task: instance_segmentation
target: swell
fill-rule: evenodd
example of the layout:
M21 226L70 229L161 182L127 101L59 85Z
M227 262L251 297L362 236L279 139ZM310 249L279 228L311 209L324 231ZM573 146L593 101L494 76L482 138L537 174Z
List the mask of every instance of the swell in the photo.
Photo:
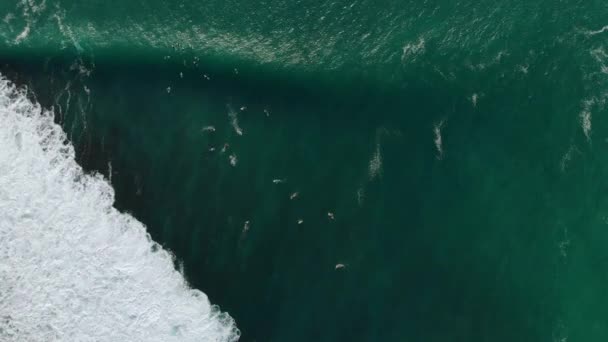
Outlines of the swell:
M355 2L341 0L302 6L297 2L278 0L269 2L262 6L231 1L205 2L184 1L180 5L141 1L109 5L102 2L84 3L67 0L53 2L29 0L4 2L0 7L0 64L21 64L27 69L37 65L71 65L77 59L100 73L131 71L183 74L194 84L212 83L214 87L268 89L282 96L306 94L323 101L333 101L337 98L366 98L399 101L405 96L415 100L421 93L439 90L446 93L465 92L467 97L479 88L494 87L498 83L518 82L522 77L531 77L536 68L550 72L574 70L577 65L585 76L595 72L597 57L590 56L589 51L600 48L604 32L602 13L590 4L565 3L558 13L550 11L540 2L499 6L484 6L471 1L431 6L414 1L390 1L379 7L366 0Z
M472 1L431 6L414 1L390 1L379 7L370 1L335 1L302 6L297 2L278 0L269 2L262 6L231 1L205 2L186 1L179 5L141 1L109 5L102 2L82 3L66 0L51 3L31 0L7 2L0 5L0 56L10 60L55 58L72 61L75 55L99 65L142 67L153 65L168 65L189 67L200 74L231 75L255 84L262 82L305 88L322 93L328 91L347 94L353 90L397 93L412 84L459 81L500 62L516 61L525 67L530 49L547 50L560 41L564 47L584 47L586 37L584 27L572 27L570 17L587 15L590 9L577 3L566 4L559 14L545 13L564 25L546 25L537 13L548 12L540 1L525 5L481 6ZM597 24L594 16L585 26L592 32L601 20L600 15Z

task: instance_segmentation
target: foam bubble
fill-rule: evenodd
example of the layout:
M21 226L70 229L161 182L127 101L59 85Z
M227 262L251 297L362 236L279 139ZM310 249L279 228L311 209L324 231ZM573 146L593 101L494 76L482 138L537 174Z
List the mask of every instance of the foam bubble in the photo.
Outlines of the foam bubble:
M114 191L102 175L86 175L74 160L74 147L67 142L65 133L53 121L52 113L29 101L22 91L0 76L0 341L237 341L239 334L232 318L210 304L205 294L189 287L183 276L174 267L174 257L151 240L144 226L132 216L118 212L114 207Z

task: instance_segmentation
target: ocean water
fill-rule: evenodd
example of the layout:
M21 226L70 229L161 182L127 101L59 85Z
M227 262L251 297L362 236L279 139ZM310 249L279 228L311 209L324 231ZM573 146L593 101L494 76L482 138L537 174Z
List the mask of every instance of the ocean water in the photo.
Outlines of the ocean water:
M608 340L608 130L608 7L597 1L456 1L190 1L8 0L0 3L0 210L0 340L181 341L473 341L604 341Z

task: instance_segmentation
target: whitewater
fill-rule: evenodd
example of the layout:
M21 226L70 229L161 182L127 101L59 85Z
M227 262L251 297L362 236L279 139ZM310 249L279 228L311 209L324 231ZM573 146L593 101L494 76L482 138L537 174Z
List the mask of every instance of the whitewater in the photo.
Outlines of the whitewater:
M114 209L114 189L100 174L86 174L76 162L74 149L59 125L54 123L53 112L28 99L25 90L18 88L0 75L0 341L237 341L240 334L232 318L211 304L203 292L190 288L183 275L175 268L175 257L151 239L144 225L131 216Z

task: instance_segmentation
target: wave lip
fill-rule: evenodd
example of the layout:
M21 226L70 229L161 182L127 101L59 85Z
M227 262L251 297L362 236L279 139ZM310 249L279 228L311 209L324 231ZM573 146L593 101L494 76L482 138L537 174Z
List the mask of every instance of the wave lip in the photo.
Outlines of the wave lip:
M232 318L209 303L206 294L189 287L183 276L174 268L174 256L152 241L143 224L128 214L120 213L113 207L114 191L102 176L85 174L75 160L74 149L59 125L54 123L52 113L29 101L24 93L0 75L0 341L207 341L230 342L238 340L240 334Z

